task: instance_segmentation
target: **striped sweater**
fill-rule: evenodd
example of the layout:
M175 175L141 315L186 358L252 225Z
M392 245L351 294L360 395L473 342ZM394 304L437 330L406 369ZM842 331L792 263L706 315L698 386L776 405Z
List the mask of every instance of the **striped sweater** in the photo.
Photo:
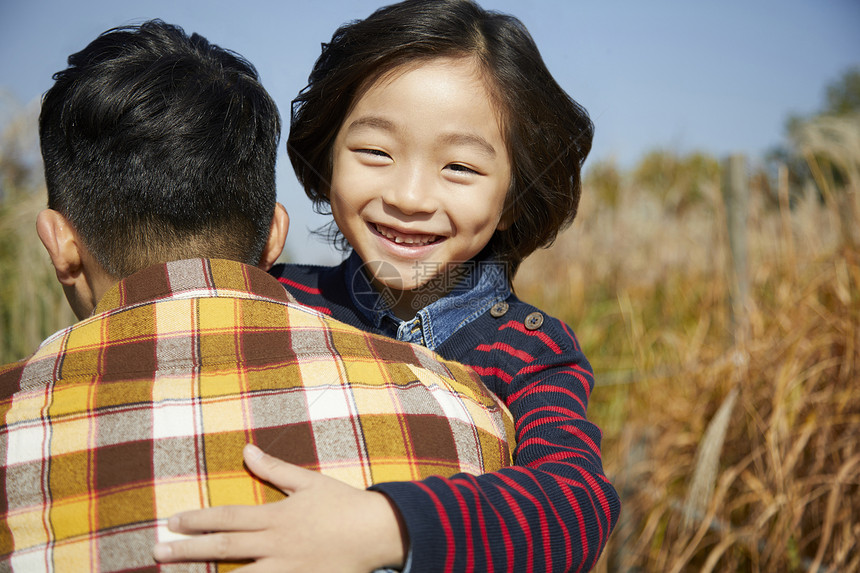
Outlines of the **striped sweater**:
M594 385L593 372L569 326L510 295L506 301L455 332L435 350L444 357L470 366L481 376L485 384L504 401L515 418L517 445L514 455L515 466L477 476L462 473L448 478L433 477L417 482L393 482L374 485L372 489L384 492L399 509L408 530L411 548L411 573L437 571L586 571L594 566L620 514L619 496L603 472L600 449L601 431L586 419L587 400ZM270 270L298 301L362 329L376 331L351 301L343 264L335 267L279 265Z

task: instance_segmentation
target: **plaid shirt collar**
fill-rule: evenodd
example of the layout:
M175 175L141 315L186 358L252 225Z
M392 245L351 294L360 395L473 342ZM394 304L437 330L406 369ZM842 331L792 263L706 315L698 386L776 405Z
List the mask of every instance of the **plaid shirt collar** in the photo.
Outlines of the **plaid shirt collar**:
M296 303L295 299L274 279L262 270L236 261L200 258L168 262L151 266L119 281L106 292L93 311L94 315L149 303L157 300L198 298L202 296L228 295L287 303Z

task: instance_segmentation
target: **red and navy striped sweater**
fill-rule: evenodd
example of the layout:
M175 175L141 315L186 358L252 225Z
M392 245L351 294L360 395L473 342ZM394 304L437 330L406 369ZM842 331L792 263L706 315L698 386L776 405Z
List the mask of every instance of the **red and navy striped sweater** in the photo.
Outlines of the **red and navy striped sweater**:
M411 571L586 571L594 566L619 516L620 504L617 493L603 472L600 450L601 430L586 419L587 401L594 384L592 370L571 329L565 324L510 296L503 314L504 304L461 328L435 350L442 356L474 367L488 387L504 401L515 418L517 442L514 459L516 465L494 473L475 476L462 473L447 479L430 478L420 482L397 482L378 484L371 488L385 493L399 509L408 530L412 554ZM298 301L364 330L378 332L352 304L342 266L276 265L271 271Z

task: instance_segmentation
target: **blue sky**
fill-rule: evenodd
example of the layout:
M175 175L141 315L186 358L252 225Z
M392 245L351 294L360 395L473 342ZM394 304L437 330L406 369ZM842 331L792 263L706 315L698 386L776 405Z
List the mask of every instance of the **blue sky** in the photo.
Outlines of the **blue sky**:
M517 15L531 31L549 68L561 85L589 110L597 129L591 160L614 158L623 166L631 166L646 151L660 147L681 152L700 150L719 156L741 151L755 157L782 140L784 122L789 113L810 114L822 106L825 86L851 66L860 66L860 3L855 0L729 0L721 2L606 0L485 0L481 6ZM342 22L366 16L382 3L368 0L302 1L148 0L121 2L114 0L0 0L0 86L22 102L35 101L51 84L51 74L65 67L65 58L111 27L158 17L244 55L255 64L286 120L290 101L303 86L321 45ZM331 263L340 258L307 231L327 221L315 215L291 173L283 148L279 160L279 198L291 212L292 224L287 247L294 262Z

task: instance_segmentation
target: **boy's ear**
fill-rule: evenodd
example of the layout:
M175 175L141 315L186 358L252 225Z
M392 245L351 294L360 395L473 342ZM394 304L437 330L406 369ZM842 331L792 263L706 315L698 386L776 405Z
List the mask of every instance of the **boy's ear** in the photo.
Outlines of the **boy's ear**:
M275 263L283 250L289 227L289 216L284 206L280 203L276 203L274 212L270 226L270 230L269 237L264 248L259 262L257 266L263 270L268 271Z
M72 286L79 280L81 280L82 262L81 246L77 235L70 223L63 215L53 209L45 209L37 215L36 226L37 234L49 255L56 272L58 281L65 287Z
M496 228L496 230L500 231L504 231L511 227L513 223L513 214L512 209L508 208L507 203L506 204Z
M514 221L514 190L513 182L511 182L503 203L499 221L496 227L496 231L506 231L513 225Z

